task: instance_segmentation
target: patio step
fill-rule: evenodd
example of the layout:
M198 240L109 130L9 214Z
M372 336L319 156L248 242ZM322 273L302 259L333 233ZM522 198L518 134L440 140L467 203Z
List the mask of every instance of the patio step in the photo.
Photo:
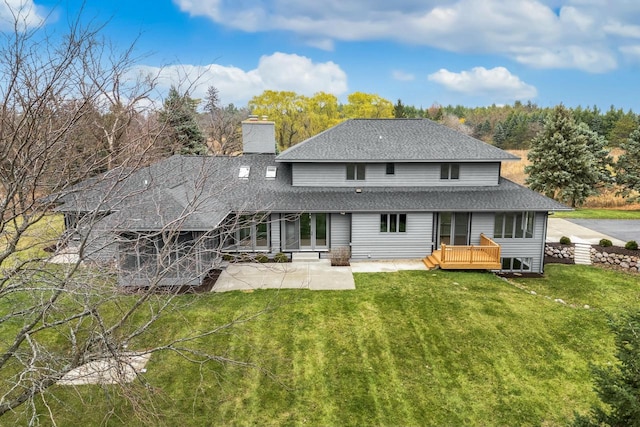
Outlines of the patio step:
M319 262L320 260L320 254L317 252L293 252L292 255L292 262Z
M439 260L432 254L423 259L423 262L425 265L429 270L439 268Z
M588 243L575 243L574 248L574 263L584 265L591 265L591 251L590 253L591 245Z

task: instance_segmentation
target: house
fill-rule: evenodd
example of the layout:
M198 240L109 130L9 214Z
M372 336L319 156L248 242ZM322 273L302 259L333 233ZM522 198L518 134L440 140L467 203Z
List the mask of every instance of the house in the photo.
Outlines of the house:
M263 254L270 256L280 252L290 255L305 252L326 258L336 248L349 248L352 260L403 258L423 258L428 267L471 268L542 273L548 212L570 208L499 176L502 162L519 159L510 153L426 119L353 119L342 123L276 155L274 123L253 117L243 122L244 154L240 156L174 156L139 170L115 170L75 186L62 196L63 204L57 209L64 214L69 238L80 248L83 259L116 264L122 284L143 285L153 281L164 284L197 284L226 254Z

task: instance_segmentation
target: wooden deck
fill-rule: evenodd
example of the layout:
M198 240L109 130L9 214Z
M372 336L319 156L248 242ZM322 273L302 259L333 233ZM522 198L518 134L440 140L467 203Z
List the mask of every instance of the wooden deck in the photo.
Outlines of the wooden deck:
M448 245L442 244L440 250L433 251L431 255L423 259L424 264L430 269L436 268L447 269L484 269L497 270L501 268L500 255L500 246L491 239L482 234L480 235L480 245L460 246Z

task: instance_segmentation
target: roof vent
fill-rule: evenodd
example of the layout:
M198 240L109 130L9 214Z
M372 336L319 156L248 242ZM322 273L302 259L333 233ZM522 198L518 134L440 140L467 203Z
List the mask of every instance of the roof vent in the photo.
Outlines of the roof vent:
M276 177L277 170L277 166L267 166L266 173L265 177L268 179L275 179Z
M240 168L238 177L241 179L247 179L249 178L250 170L250 166L242 165L244 166L240 166Z

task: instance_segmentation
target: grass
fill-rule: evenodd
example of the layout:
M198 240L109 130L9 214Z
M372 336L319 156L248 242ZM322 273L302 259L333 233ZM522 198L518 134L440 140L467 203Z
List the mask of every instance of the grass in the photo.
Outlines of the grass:
M38 221L33 223L29 227L20 238L15 250L0 266L1 267L11 266L17 262L26 260L47 258L51 254L47 254L44 250L45 247L55 244L64 229L64 219L62 215L57 214L46 215ZM0 235L0 251L4 250L8 241L13 240L16 230L11 223L7 223L4 231Z
M584 208L580 208L573 211L569 211L555 212L553 217L562 218L598 219L617 219L621 220L632 219L640 219L640 210L628 210L606 209Z
M140 407L136 412L114 387L53 387L54 398L48 400L61 425L396 425L562 425L570 421L575 411L585 413L597 400L591 384L590 364L603 364L613 360L613 342L606 319L639 306L640 290L637 277L592 267L548 265L545 279L513 279L525 291L488 273L440 271L356 274L356 291L315 292L294 290L242 292L182 296L191 307L157 324L152 335L136 344L139 349L164 339L221 324L244 313L253 313L270 306L271 310L251 322L240 324L223 334L202 339L196 346L247 363L251 366L214 363L194 364L174 353L154 354L144 378L150 386L135 384L127 392L147 395L155 406L142 407L160 414L147 419ZM557 297L567 301L567 306L553 301Z

